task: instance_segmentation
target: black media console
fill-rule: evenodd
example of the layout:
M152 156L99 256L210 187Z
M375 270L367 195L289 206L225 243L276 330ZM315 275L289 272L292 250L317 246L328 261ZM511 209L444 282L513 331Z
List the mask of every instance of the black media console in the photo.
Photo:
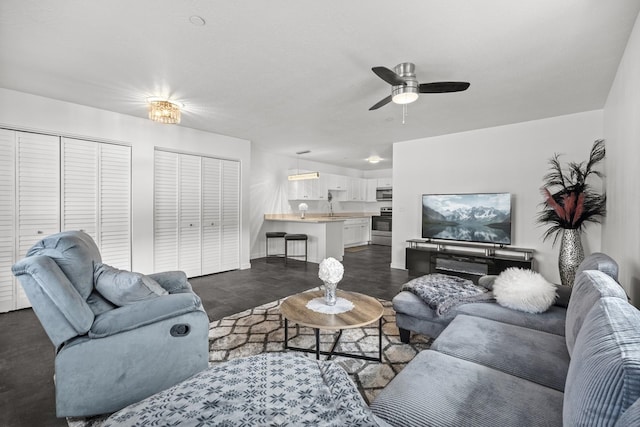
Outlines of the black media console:
M427 239L414 239L406 241L410 244L406 249L406 259L405 264L410 276L420 276L425 274L436 273L448 274L462 277L472 280L475 284L482 275L498 274L509 267L517 267L525 269L534 269L533 250L507 246L445 241L439 241Z

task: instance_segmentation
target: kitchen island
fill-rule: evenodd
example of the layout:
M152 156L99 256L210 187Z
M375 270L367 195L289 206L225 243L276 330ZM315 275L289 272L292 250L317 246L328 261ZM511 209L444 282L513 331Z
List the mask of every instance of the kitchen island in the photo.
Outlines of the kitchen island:
M342 262L344 253L344 221L353 218L366 218L376 214L362 213L356 214L339 214L332 216L327 215L307 214L303 220L299 214L264 214L264 232L281 231L288 233L301 234L308 234L308 262L320 263L324 259L330 256ZM303 242L289 242L289 252L296 254L304 253Z

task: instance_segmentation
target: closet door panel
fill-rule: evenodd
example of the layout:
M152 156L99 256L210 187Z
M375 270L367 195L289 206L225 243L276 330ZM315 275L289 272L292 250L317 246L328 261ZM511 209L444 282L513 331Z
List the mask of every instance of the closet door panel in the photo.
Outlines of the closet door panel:
M221 172L221 160L212 158L204 157L202 160L202 181L203 189L202 193L203 197L202 209L203 215L202 262L202 275L211 274L221 271Z
M120 269L131 270L131 167L131 147L112 144L100 144L100 165L99 188L100 202L98 214L100 219L99 242L103 262Z
M156 150L154 164L154 271L158 272L174 270L180 270L178 260L178 154Z
M60 151L59 138L52 136L17 132L17 163L18 167L17 180L18 258L23 258L28 250L35 242L48 235L59 232L60 228ZM16 309L30 306L21 286L17 283Z
M222 232L222 251L221 270L224 271L240 268L240 163L236 161L223 160L222 163Z
M178 206L180 227L179 232L179 267L190 277L201 275L201 157L189 155L179 155L179 202Z
M0 130L0 312L5 312L14 309L15 301L15 280L11 271L11 267L15 261L15 145L15 132L6 130Z
M62 192L63 196L62 205L62 231L79 230L86 232L98 243L98 142L62 138Z

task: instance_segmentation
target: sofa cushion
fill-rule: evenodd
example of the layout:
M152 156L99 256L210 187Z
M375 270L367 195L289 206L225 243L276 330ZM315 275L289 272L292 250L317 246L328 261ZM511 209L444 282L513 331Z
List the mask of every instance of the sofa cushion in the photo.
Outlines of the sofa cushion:
M581 263L576 271L576 277L580 272L588 270L596 270L601 271L617 281L618 279L618 264L613 258L603 253L596 252L587 256Z
M575 341L585 318L595 303L602 297L616 297L626 300L626 294L624 290L616 281L606 274L602 272L593 270L589 270L581 272L577 275L567 310L565 334L566 338L566 343L570 356L572 354Z
M467 315L458 315L431 345L430 349L496 369L560 391L564 390L565 382L570 360L566 347L565 338L561 336L523 327Z
M106 264L98 263L95 266L95 287L102 296L115 305L122 306L151 298L155 298L162 295L168 295L167 291L151 278L138 273L117 269Z
M551 306L548 310L543 313L536 314L517 311L507 308L495 303L473 303L471 304L463 304L456 309L456 313L475 316L524 327L559 335L564 335L565 329L565 323L566 309L558 306Z
M598 300L585 318L576 340L568 373L563 406L563 425L613 425L640 397L640 312L624 300L616 297L605 297Z
M380 393L372 403L371 408L375 414L394 426L475 426L479 427L512 426L544 426L561 425L562 401L562 393L557 391L494 369L434 351L426 350L418 354Z
M428 306L420 297L408 291L401 291L392 300L394 310L398 313L402 313L417 318L437 322L446 325L456 316L455 308L446 312L442 316L438 316L435 311Z
M547 310L554 302L557 296L555 285L551 284L540 274L531 270L512 267L506 269L500 273L493 283L493 293L497 302L506 307L521 311L532 313L541 313Z
M43 255L52 258L64 273L76 289L83 299L87 299L93 290L93 277L94 262L98 263L102 261L98 248L89 235L83 232L77 231L66 231L49 236L36 243L27 253L26 256Z

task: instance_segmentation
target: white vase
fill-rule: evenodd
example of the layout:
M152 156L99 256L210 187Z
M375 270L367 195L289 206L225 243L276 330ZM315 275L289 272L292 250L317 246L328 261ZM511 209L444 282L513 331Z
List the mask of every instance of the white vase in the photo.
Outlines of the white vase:
M330 306L334 306L336 303L336 299L337 283L328 282L324 282L325 301L326 305Z

